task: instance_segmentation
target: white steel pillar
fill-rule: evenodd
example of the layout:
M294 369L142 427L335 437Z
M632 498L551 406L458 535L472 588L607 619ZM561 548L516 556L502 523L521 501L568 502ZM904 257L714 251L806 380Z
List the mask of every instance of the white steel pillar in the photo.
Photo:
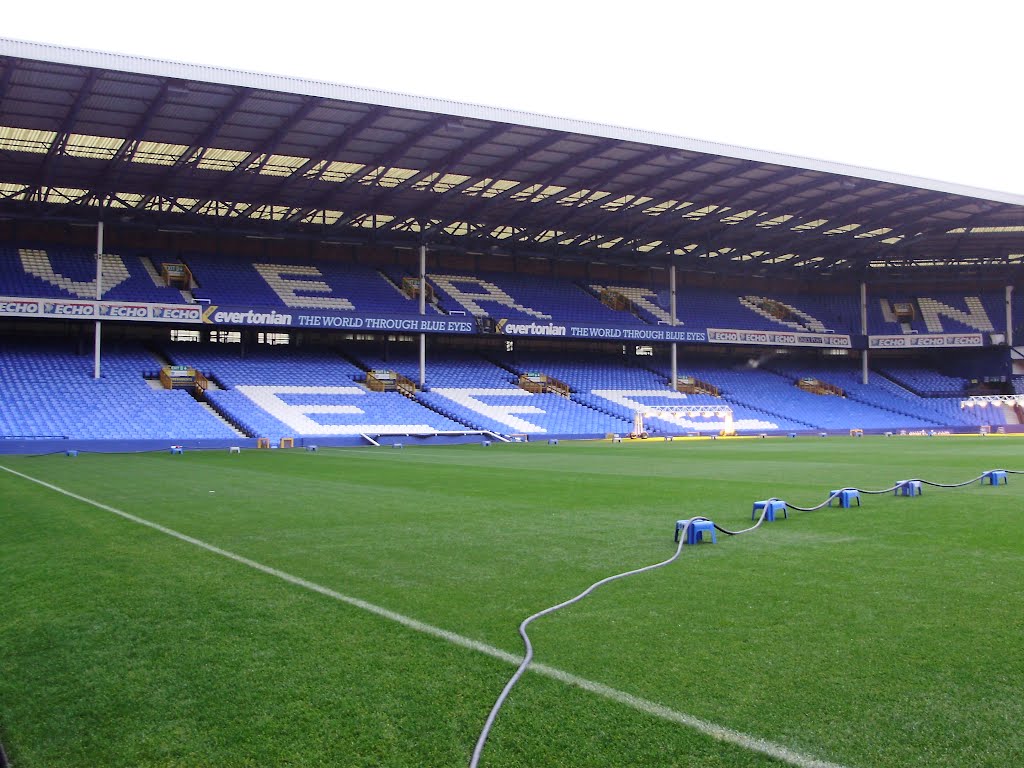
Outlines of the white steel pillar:
M426 293L425 289L426 265L426 248L425 244L421 244L419 253L420 257L419 262L419 315L425 315L426 311ZM419 386L421 389L425 386L426 372L426 333L420 333L419 356Z
M1008 284L1005 289L1006 332L1005 337L1007 348L1013 348L1013 330L1012 307L1012 302L1013 286Z
M678 324L677 317L676 272L676 265L672 264L669 271L670 308L671 326L673 327ZM673 391L677 391L678 381L677 344L674 340L671 345L671 378L670 385Z
M869 361L869 356L867 342L868 327L867 312L867 291L866 282L862 281L860 285L860 305L861 327L861 334L865 339L865 347L862 353L862 384L869 384L869 375L868 371Z
M102 220L97 223L96 268L96 301L102 300L102 272L104 244L104 224ZM94 335L94 379L99 379L101 375L101 322L98 318L95 322ZM97 307L97 318L99 316Z

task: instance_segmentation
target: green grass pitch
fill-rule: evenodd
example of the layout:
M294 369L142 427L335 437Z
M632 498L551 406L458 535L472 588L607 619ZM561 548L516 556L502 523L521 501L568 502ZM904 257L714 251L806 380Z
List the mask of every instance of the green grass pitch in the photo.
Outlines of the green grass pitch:
M514 668L513 663L414 629L6 472L0 472L0 737L15 768L103 766L465 766L490 706ZM798 512L749 534L688 548L668 567L605 586L580 604L537 622L531 630L538 663L786 750L794 765L999 767L1024 763L1024 632L1024 476L1011 475L1006 487L925 488L922 497L864 496L861 508ZM732 530L749 526L752 501L772 496L809 507L840 486L880 489L908 477L955 483L994 468L1024 469L1024 441L1009 437L732 440L640 444L580 443L223 453L1 457L0 465L309 582L519 656L518 624L527 615L570 597L600 578L668 558L676 519L701 514ZM528 673L513 692L483 753L482 766L778 766L786 763L754 749L542 674Z

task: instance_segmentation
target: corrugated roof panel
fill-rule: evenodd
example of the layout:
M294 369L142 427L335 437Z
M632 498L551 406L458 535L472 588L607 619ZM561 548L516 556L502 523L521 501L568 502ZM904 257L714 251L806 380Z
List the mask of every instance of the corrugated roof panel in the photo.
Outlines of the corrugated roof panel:
M8 199L23 200L27 197L26 193L30 190L30 186L23 184L0 182L0 197Z
M533 184L525 188L516 192L511 195L512 199L534 203L542 202L553 196L561 194L567 188L555 185Z
M469 180L469 176L460 174L448 173L443 174L435 172L414 183L413 189L420 190L427 190L438 193L445 193L449 191L453 188Z
M133 162L168 166L176 163L189 149L188 145L161 143L150 141L138 141L131 158Z
M55 131L34 130L0 126L0 150L46 154L57 135Z
M38 199L44 202L50 203L63 204L74 202L83 198L88 194L87 190L78 188L56 187L40 187L38 195Z
M805 222L792 227L792 231L807 231L819 228L828 223L828 219L818 219L806 222Z
M886 227L881 227L866 232L862 232L855 235L855 239L863 239L877 237L888 233L892 231L892 228Z
M387 188L393 188L398 186L419 173L414 169L379 166L359 180L359 183L368 186L377 186Z
M68 136L65 146L65 153L72 156L106 160L113 159L125 142L125 139L85 135L74 133Z
M273 154L268 156L265 155L253 163L259 168L259 174L281 177L289 177L310 160L308 158Z
M301 218L302 223L314 225L329 226L335 224L338 220L344 216L343 211L338 210L320 209L309 212Z
M859 224L846 224L830 229L823 234L828 235L845 234L855 230L862 226Z
M352 226L368 229L377 229L393 221L395 217L390 215L382 214L362 214L352 220Z
M249 152L237 150L210 148L205 148L191 161L202 169L228 172L234 170L250 156Z

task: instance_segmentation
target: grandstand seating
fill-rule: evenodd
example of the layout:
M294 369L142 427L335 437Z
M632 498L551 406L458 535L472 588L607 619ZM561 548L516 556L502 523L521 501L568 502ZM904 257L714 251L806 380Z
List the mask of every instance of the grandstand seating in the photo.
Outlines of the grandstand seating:
M562 323L627 325L646 325L646 321L627 311L613 310L580 286L566 279L522 275L507 273L490 274L486 273L469 274L446 271L440 271L427 276L446 310L456 309L475 316L487 316L529 323L544 323L552 321Z
M508 354L489 360L468 352L440 351L428 359L427 388L411 399L395 392L373 393L361 386L367 369L395 370L413 380L418 380L418 356L406 348L383 358L356 350L347 358L333 351L261 346L242 355L242 345L167 343L163 355L173 363L197 368L217 385L207 393L209 401L233 423L253 437L330 437L375 432L424 433L488 429L502 434L573 435L629 434L636 411L646 412L646 430L654 434L718 431L723 420L688 414L657 414L657 406L728 406L739 431L930 429L948 426L1002 425L1010 420L1001 408L960 409L960 396L924 397L880 372L872 372L870 385L860 384L860 372L847 360L825 361L775 357L759 368L716 359L691 357L681 362L678 370L719 386L721 396L676 393L667 387L669 372L653 360L615 355ZM74 353L68 340L6 342L0 351L0 436L54 436L106 439L157 438L228 438L235 433L183 391L154 391L143 378L155 376L162 361L136 343L117 342L105 348L102 380L91 380L91 356ZM570 385L570 396L527 392L517 386L519 373L542 372ZM847 397L821 396L801 391L793 383L805 375L842 387ZM940 374L920 368L887 364L886 374L896 370L916 381L931 381Z
M184 259L191 270L197 284L195 296L216 304L274 308L282 312L291 309L318 309L366 313L413 314L418 313L418 304L408 297L379 271L365 266L327 262L315 264L279 259L269 263L205 254L191 254Z
M979 423L960 408L960 398L923 397L905 388L878 372L871 372L868 385L862 383L860 370L852 364L835 363L827 366L804 361L783 364L773 363L771 367L777 373L792 381L805 376L817 378L839 387L844 391L848 400L862 403L889 413L889 426L900 427L932 428L942 426L965 426ZM879 415L864 413L865 419L875 418ZM826 402L831 398L820 398Z
M868 332L873 335L947 333L984 333L1005 331L1004 297L996 293L930 293L924 291L892 293L885 296L868 298ZM900 303L910 303L914 311L914 318L902 324L894 314L893 306Z
M104 352L101 379L92 378L93 356L76 354L67 340L5 340L0 349L0 436L33 438L58 437L111 440L144 439L215 439L236 437L236 433L183 390L153 390L143 376L156 376L160 362L136 343L109 344Z
M473 429L484 429L500 433L592 435L629 432L631 415L627 419L605 411L598 410L574 398L570 400L556 394L527 392L517 386L518 375L496 364L473 355L454 353L433 357L427 369L428 390L418 393L418 399L432 408ZM409 356L393 356L386 361L375 357L360 358L367 368L393 369L413 380L418 380L418 361Z
M96 271L95 254L85 249L63 248L22 248L6 245L0 247L0 295L74 299L96 299ZM102 298L106 300L175 304L187 303L188 299L178 289L165 285L160 276L161 264L165 262L179 263L176 259L118 254L104 256Z
M876 366L879 371L892 380L918 395L936 397L942 396L953 397L963 396L968 383L966 378L946 375L935 370L923 367L916 363L903 361L887 361Z
M189 266L196 281L195 298L220 305L262 307L283 311L301 309L383 314L417 314L418 302L401 292L401 280L410 273L397 267L377 269L361 265L327 261L314 263L285 258L262 261L210 253L191 253L180 260ZM428 306L428 313L451 312L508 319L514 322L622 326L669 324L667 288L616 281L589 280L577 283L564 278L507 273L469 273L436 268L428 277L439 301ZM795 330L856 334L860 332L859 300L855 295L835 296L681 287L677 291L678 324L692 329ZM1005 332L1004 298L999 292L941 293L906 290L868 298L868 331L871 335ZM65 247L38 249L0 246L0 295L95 299L95 259L89 249ZM105 258L104 299L162 303L185 303L193 298L161 283L159 272L162 261L180 262L177 257L123 252ZM630 297L633 311L615 311L598 298L605 287ZM903 301L914 306L914 318L901 324L892 308ZM1024 306L1014 316L1024 318Z

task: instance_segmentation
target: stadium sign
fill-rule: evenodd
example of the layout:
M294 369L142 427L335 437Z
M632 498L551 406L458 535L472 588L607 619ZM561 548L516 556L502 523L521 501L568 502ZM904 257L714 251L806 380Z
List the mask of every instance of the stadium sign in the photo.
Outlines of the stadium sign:
M877 335L868 337L868 349L896 349L919 348L954 347L978 347L984 345L983 333L965 333L963 334L924 334L902 335Z
M517 322L502 318L495 323L494 332L501 335L512 336L547 337L565 337L595 339L609 339L625 341L674 342L688 342L701 343L707 341L707 335L704 330L685 330L680 327L660 326L638 327L634 326L580 325L533 322Z
M798 346L848 349L852 347L851 336L844 334L831 334L791 331L763 331L708 328L707 333L707 342L722 344L781 346Z
M198 306L153 304L149 303L12 297L0 297L0 316L10 316L61 319L106 319L148 322L201 323L201 310Z
M475 321L434 315L401 315L356 313L349 311L332 310L279 312L274 309L209 305L202 313L202 322L209 324L236 326L267 326L369 332L470 334L477 331Z

